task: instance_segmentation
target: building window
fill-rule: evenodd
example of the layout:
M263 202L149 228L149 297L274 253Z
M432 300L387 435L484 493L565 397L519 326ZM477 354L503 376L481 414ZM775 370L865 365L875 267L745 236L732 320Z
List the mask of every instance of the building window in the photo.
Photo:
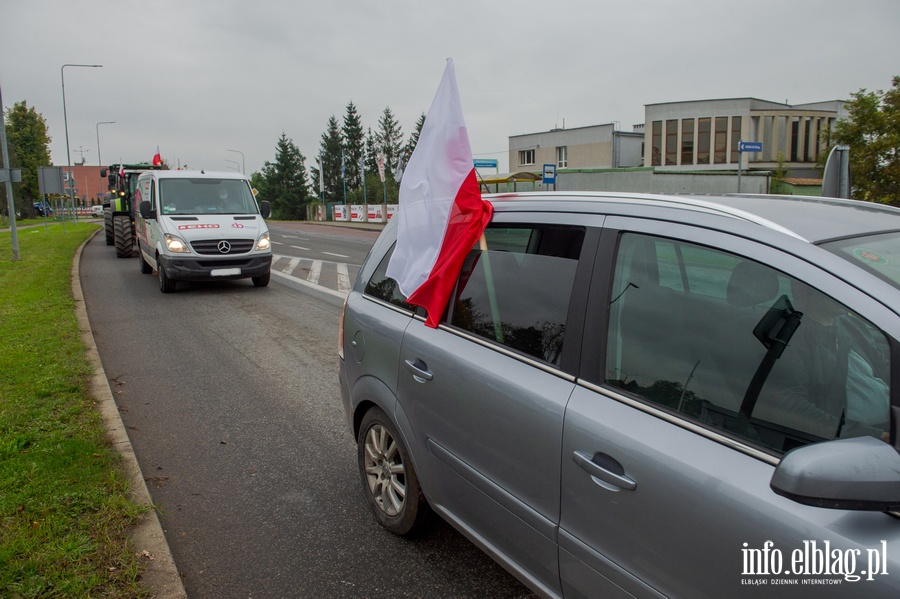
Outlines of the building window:
M666 121L666 165L673 165L677 164L677 152L678 120L676 119Z
M710 164L710 146L711 124L711 118L700 118L698 121L698 147L697 164Z
M738 116L733 116L731 119L731 142L730 146L731 150L731 157L730 162L737 162L739 159L739 143L741 140L742 132L742 117Z
M681 157L681 164L686 165L690 165L694 164L694 159L693 155L695 142L694 137L694 119L682 119L682 134Z
M793 163L799 161L798 153L800 137L800 121L798 117L794 117L790 120L791 125L790 141L791 139L790 159Z
M728 117L716 117L715 122L715 137L714 164L722 164L726 163L727 157L727 144L728 122Z
M658 166L662 164L662 121L653 121L652 126L651 151L652 151L651 162L651 166Z
M535 164L535 149L530 149L526 150L519 150L519 164L522 166Z
M557 168L567 168L567 146L561 146L556 148L557 160Z

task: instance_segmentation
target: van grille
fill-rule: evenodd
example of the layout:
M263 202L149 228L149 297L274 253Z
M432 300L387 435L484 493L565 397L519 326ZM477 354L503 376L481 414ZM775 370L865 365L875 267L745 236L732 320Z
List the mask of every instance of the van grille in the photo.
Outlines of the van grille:
M191 242L191 246L196 253L203 255L226 255L246 253L251 251L254 243L253 239L213 239L211 240L199 240Z

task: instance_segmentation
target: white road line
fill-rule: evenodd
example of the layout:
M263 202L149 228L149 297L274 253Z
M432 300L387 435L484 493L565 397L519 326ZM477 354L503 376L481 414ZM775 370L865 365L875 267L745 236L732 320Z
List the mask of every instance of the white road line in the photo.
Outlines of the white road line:
M327 252L322 251L322 254L343 258L349 258L349 256L335 253Z
M313 284L305 280L277 271L272 271L272 274L292 281L298 284L313 288L321 292L343 299L345 298L347 294L343 294L339 292L323 286Z
M337 282L338 292L344 295L349 294L351 287L348 269L346 264L339 263L336 265L337 273Z
M315 260L312 264L308 277L307 276L307 281L313 284L318 284L321 272L322 266L322 261Z
M300 260L299 258L291 258L286 266L281 270L288 274L292 274L293 272L299 264Z
M311 251L310 248L299 246L292 245L288 247L304 251Z
M270 240L272 244L277 245L282 245L283 243L278 241Z

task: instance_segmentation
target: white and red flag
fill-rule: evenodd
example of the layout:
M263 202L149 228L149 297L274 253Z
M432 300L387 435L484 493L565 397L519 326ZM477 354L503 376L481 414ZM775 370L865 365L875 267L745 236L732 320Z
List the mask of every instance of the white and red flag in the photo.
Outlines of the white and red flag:
M457 86L453 61L448 59L444 74L433 102L427 114L416 146L400 181L397 243L386 274L398 282L400 290L411 304L425 307L428 313L426 325L435 328L441 319L467 254L483 233L492 215L493 206L481 198Z
M159 146L157 146L156 153L153 157L152 161L152 165L157 166L162 164L161 154L160 153Z

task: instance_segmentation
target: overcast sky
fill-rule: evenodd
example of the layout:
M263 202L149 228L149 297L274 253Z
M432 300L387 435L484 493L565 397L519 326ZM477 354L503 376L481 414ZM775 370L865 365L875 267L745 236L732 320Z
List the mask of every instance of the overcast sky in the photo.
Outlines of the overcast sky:
M849 98L850 92L890 88L893 75L900 75L900 0L615 0L252 0L0 0L0 88L5 109L23 99L45 117L51 138L53 164L67 164L60 69L64 63L101 64L103 68L64 68L66 105L72 163L98 164L97 122L116 121L99 127L100 157L104 163L149 161L158 147L170 165L233 171L244 158L247 175L274 159L277 140L284 131L313 165L329 116L342 120L348 102L355 103L365 128L375 129L385 107L390 107L407 137L434 97L448 56L453 58L474 157L499 159L502 172L507 169L508 136L619 121L624 131L643 121L645 103L749 96L772 101L796 103Z

